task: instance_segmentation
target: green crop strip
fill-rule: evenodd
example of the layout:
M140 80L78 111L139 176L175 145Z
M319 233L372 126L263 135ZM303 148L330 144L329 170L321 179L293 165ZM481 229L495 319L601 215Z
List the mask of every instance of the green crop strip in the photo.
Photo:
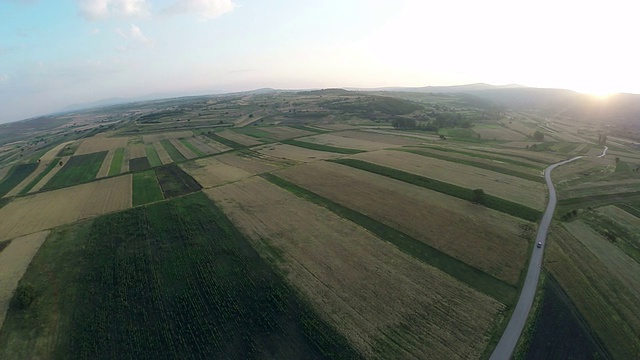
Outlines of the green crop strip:
M282 143L309 149L314 150L344 154L355 154L365 152L361 150L342 148L325 145L306 142L295 140L289 139L291 140L284 140L280 142Z
M439 269L471 287L490 296L508 306L512 305L516 298L517 292L516 288L482 271L444 253L434 248L429 245L363 214L343 206L308 190L272 174L267 173L259 175L274 184L294 194L299 197L324 207L338 215L355 223L370 231L380 238L393 244L404 252L421 261Z
M124 148L117 148L114 153L114 155L111 162L108 174L108 176L111 176L116 175L121 173L122 165L124 161Z
M175 147L169 140L161 140L160 142L174 162L178 162L185 161L186 159Z
M47 175L55 166L59 165L60 158L54 158L41 173L22 189L19 193L21 195L28 193L31 189Z

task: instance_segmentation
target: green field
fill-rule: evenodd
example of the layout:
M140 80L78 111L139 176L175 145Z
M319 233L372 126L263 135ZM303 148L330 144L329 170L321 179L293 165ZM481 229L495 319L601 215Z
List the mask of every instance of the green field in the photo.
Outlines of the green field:
M103 358L140 359L191 358L213 359L224 358L236 359L273 358L308 359L337 358L352 359L360 357L341 336L322 320L302 298L259 255L220 210L202 193L100 217L89 223L56 231L36 255L21 284L31 284L38 296L25 310L13 303L0 336L0 359L48 358L89 359Z
M108 177L109 176L117 175L121 173L122 167L124 160L124 153L125 149L123 148L117 148L114 153L110 166L108 173Z
M29 164L22 164L14 166L0 183L0 197L4 196L31 174L38 167L38 163L31 163Z
M60 158L54 158L44 170L39 174L28 184L18 193L22 195L27 193L39 182L54 168L59 165Z
M56 156L59 157L72 156L75 152L80 144L81 143L77 141L73 143L65 146L65 147L60 150Z
M399 170L354 159L335 159L330 161L349 166L381 175L439 192L465 200L474 201L474 193L473 189L469 189L432 179L409 173ZM522 205L484 193L483 200L479 203L491 209L530 221L535 222L541 217L542 212Z
M151 167L161 166L163 164L162 163L153 144L146 144L145 147L146 156L149 161Z
M363 214L343 206L272 174L267 173L260 176L282 188L289 191L298 196L322 206L342 217L351 221L363 227L382 239L395 245L404 252L422 261L443 271L471 287L490 296L508 306L512 305L516 301L517 292L516 288L484 272L446 254L432 247L427 244Z
M173 161L176 162L185 161L186 159L175 147L169 140L161 140L160 142L161 144L167 152Z
M182 138L178 140L186 147L199 157L205 156L207 155L192 144L185 138Z
M151 170L134 173L132 181L132 200L133 206L138 206L164 199L162 191L157 180L155 171Z
M143 171L148 169L151 167L150 164L149 160L145 157L140 157L142 158L137 158L129 160L129 171L134 172Z
M323 151L344 154L355 154L365 152L361 150L342 148L325 145L306 142L295 140L289 139L291 140L284 140L280 143L296 146L313 150Z
M54 176L43 186L43 190L51 189L74 185L94 180L108 152L106 151L82 155L72 156Z
M241 134L247 135L268 142L273 142L277 140L273 139L273 134L266 132L254 127L245 127L241 128L234 129L231 131Z
M631 169L628 163L624 161L620 160L616 162L615 172L629 172Z
M154 168L157 179L165 198L170 198L183 195L200 190L202 186L194 180L191 176L186 173L178 166L174 163Z

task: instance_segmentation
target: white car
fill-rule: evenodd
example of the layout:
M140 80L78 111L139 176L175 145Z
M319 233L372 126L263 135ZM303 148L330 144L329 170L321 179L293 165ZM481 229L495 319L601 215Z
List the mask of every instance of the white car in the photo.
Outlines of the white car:
M538 248L541 248L542 247L542 243L540 242L538 242L537 245Z

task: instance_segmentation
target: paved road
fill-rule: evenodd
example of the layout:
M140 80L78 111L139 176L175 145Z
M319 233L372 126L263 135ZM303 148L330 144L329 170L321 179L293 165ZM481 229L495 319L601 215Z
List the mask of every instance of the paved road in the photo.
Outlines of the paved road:
M490 358L492 360L503 360L510 359L512 355L518 340L524 327L534 299L540 274L542 260L548 229L551 222L557 201L555 189L551 180L551 173L553 169L564 164L574 161L584 156L578 156L571 159L567 160L551 165L544 170L545 179L549 192L549 201L538 230L535 243L542 242L542 248L534 247L532 253L526 278L519 298L510 320L504 332ZM603 153L597 157L602 157L606 155L607 147L605 146Z

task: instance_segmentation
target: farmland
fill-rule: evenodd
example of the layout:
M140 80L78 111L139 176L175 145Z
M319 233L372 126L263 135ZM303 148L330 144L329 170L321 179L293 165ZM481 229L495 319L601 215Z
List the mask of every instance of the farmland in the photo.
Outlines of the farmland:
M331 212L306 202L258 178L247 180L207 190L207 194L217 201L232 220L256 245L255 246L285 272L290 280L328 320L362 352L368 357L377 356L388 357L394 354L418 354L428 350L431 355L440 358L469 357L483 347L486 340L483 335L491 325L492 318L501 307L499 303L457 282L447 275L408 256L355 225L345 222ZM443 294L447 301L438 301L436 293ZM270 221L263 221L267 213Z
M0 324L0 359L90 358L382 358L488 359L512 312L533 250L537 225L548 198L542 171L550 164L579 155L587 156L553 171L559 202L544 249L543 282L516 359L597 356L616 359L640 358L640 314L640 181L635 167L640 163L640 146L612 124L574 120L573 116L499 107L471 95L325 90L311 91L272 91L164 99L46 117L47 130L37 131L25 124L22 137L11 140L0 126L0 213L0 308L9 306L5 322ZM610 153L596 159L606 142ZM544 140L531 137L536 130L544 132Z
M55 294L56 302L37 301L26 311L12 313L4 325L13 331L3 332L0 341L3 358L48 357L60 354L74 358L93 358L107 354L129 358L147 358L176 357L187 353L196 358L248 358L269 355L278 358L323 358L330 355L345 358L359 357L357 353L301 299L259 256L247 241L205 196L196 195L98 218L85 228L60 234L59 241L47 243L24 278L37 286L40 293ZM55 335L46 332L31 338L15 336L29 331L29 326L52 326L41 318L32 318L34 313L48 314L57 309L54 317L47 319L64 330L63 336L50 347L40 346ZM74 285L57 288L47 280L46 272L35 271L48 265L57 282ZM72 261L76 266L65 270L55 263L47 265L48 260L56 257L63 262ZM113 329L135 329L135 334L119 331ZM88 295L79 297L74 293L83 293Z

